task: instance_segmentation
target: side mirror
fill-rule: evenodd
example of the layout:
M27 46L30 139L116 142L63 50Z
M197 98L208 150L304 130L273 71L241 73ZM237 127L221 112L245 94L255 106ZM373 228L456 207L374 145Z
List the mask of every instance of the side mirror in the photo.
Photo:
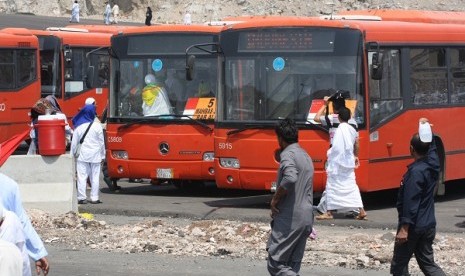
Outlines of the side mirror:
M191 81L194 79L194 72L195 60L195 56L193 55L188 55L186 59L186 80Z
M87 89L88 88L94 88L94 82L95 70L94 66L88 66L86 71L86 75L85 80Z
M64 53L63 51L65 63L65 67L72 67L72 51L69 45L64 45Z
M382 76L383 68L381 60L383 55L378 52L374 52L372 55L371 65L370 68L371 78L375 80L381 80L382 78Z

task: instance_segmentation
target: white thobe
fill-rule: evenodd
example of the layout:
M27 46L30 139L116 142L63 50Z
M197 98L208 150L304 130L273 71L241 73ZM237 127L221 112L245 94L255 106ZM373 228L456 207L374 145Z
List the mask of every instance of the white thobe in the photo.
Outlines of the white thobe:
M186 13L183 18L183 21L184 25L190 25L192 24L191 15L190 13Z
M21 252L19 250L13 243L6 241L0 239L0 275L18 276L22 275L23 268Z
M0 239L13 243L20 250L22 258L22 266L23 276L30 276L31 274L30 260L26 248L26 241L24 232L21 223L18 217L12 212L4 209L4 220L0 228Z
M28 252L29 256L34 260L38 260L48 255L43 243L39 236L33 227L30 220L25 211L23 207L18 185L15 181L4 174L0 173L0 202L3 204L4 208L13 212L17 215L21 222L26 238L26 245Z
M112 23L110 21L110 17L112 10L111 12L111 8L110 4L107 4L105 9L104 16L104 23L108 25L108 24Z
M71 17L70 22L74 22L79 23L79 5L78 3L74 3L72 7L71 13Z
M116 25L118 22L119 10L119 6L116 4L114 4L113 8L112 6L113 21Z
M327 151L328 162L326 170L327 174L326 195L327 210L352 210L355 208L362 208L363 205L359 189L356 183L355 176L355 165L354 146L357 135L357 131L347 123L341 123L336 130L333 139L331 148Z
M100 122L94 121L82 143L79 156L76 161L76 165L78 188L77 194L78 200L83 200L87 198L86 193L86 188L87 178L89 178L91 183L91 191L90 198L93 202L99 199L99 180L101 163L105 156L105 151L103 129ZM70 151L73 157L78 144L90 123L85 123L80 125L75 129L72 140Z
M142 104L142 108L144 116L152 116L157 115L172 114L172 107L169 98L165 89L161 87L161 91L158 94L156 98L151 106L147 105L145 102Z

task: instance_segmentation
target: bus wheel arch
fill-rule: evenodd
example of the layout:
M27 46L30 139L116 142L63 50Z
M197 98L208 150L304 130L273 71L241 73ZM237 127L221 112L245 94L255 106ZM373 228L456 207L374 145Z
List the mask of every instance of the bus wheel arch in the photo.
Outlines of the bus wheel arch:
M439 159L440 163L440 169L437 183L436 184L434 191L434 195L437 196L443 196L445 193L445 161L446 163L444 145L441 138L440 137L435 135L434 137L437 149Z

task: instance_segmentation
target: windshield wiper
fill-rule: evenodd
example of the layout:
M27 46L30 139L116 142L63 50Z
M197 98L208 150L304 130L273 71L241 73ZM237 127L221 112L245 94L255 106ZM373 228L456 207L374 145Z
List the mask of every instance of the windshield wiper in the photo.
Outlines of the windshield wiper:
M231 130L226 133L227 135L228 136L236 134L242 132L246 130L253 129L258 129L263 127L264 126L250 125L244 125L246 126L237 129Z
M327 133L329 133L329 129L328 129L323 126L322 125L313 123L311 120L306 120L306 122L310 124L310 125L315 127L317 129L323 131ZM305 123L304 125L306 125Z
M146 116L142 119L135 121L127 123L118 127L118 130L122 129L127 128L133 125L142 123L147 122L154 118L174 117L175 118L187 118L199 125L207 129L211 132L213 131L213 128L212 128L207 124L197 119L195 119L188 115L168 114L163 114L159 115L154 115Z

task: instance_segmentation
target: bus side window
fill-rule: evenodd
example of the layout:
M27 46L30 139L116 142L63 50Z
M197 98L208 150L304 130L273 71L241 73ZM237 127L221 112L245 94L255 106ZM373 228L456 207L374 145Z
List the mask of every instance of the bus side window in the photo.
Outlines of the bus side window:
M412 86L413 104L416 105L424 105L447 104L448 100L448 90L447 69L445 61L445 48L410 48L411 83L416 83L416 86Z
M395 49L382 49L383 77L381 80L373 80L370 75L369 81L370 101L370 128L374 128L378 125L403 109L403 104L401 87L400 82L400 57L399 50Z
M452 76L451 77L451 92L450 90L451 98L451 104L465 103L465 49L461 48L457 49L453 48L454 49L450 49L450 63Z
M14 71L15 73L14 57L13 59L14 54L14 50L0 50L0 89L13 89L15 84Z

